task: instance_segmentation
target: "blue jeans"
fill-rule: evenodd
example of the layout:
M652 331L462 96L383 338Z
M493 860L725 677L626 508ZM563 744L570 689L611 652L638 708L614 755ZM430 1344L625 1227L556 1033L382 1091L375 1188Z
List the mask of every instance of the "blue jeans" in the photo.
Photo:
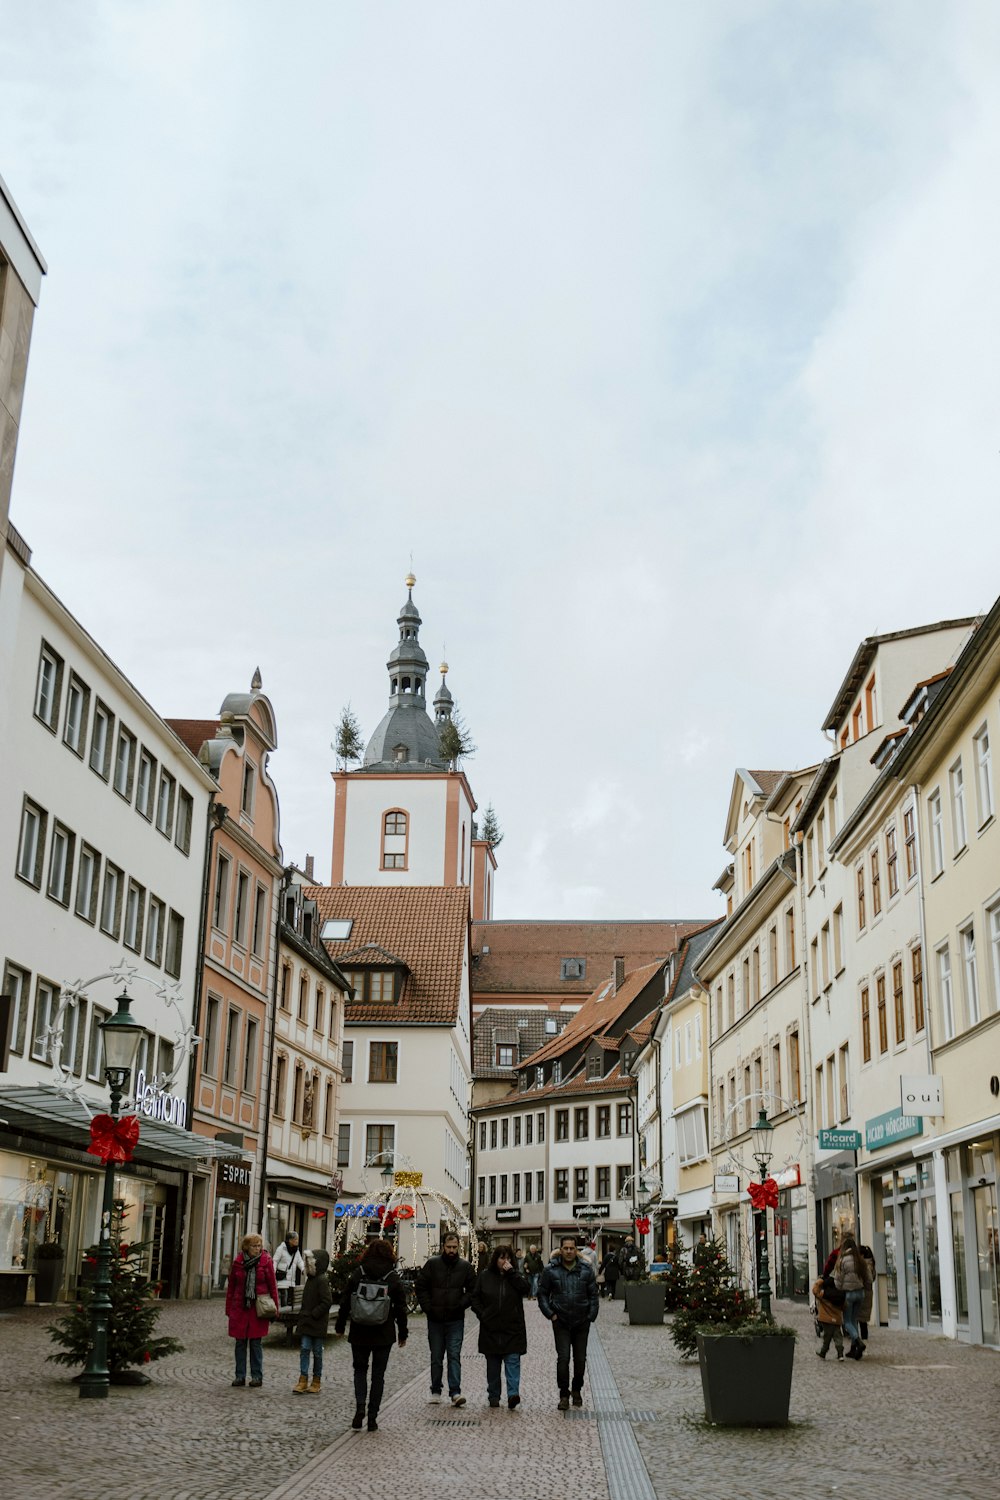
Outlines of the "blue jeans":
M249 1344L250 1379L261 1381L263 1367L262 1338L235 1339L235 1374L237 1379L245 1380L247 1367L247 1345Z
M538 1288L541 1276L541 1272L535 1272L530 1274L530 1294L532 1298L537 1298Z
M310 1362L310 1352L312 1355L312 1366L314 1378L321 1379L323 1368L324 1341L322 1336L301 1335L300 1352L300 1374L308 1377Z
M863 1289L846 1291L843 1313L843 1322L844 1330L852 1341L860 1341L860 1331L858 1327L857 1311L863 1305L865 1298L865 1293Z
M464 1335L464 1317L444 1322L428 1320L427 1329L430 1352L432 1394L442 1394L444 1360L447 1353L448 1381L449 1395L453 1397L461 1393L461 1352Z
M506 1377L507 1396L511 1397L519 1394L520 1368L521 1355L517 1353L502 1355L486 1355L487 1379L487 1392L489 1400L499 1400L501 1396L501 1367Z

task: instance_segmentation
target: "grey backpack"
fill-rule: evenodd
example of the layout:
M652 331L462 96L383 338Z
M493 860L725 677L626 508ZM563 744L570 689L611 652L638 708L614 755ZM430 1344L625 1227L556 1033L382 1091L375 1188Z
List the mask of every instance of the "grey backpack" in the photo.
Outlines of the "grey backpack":
M351 1295L350 1316L353 1323L361 1325L382 1325L388 1321L390 1314L390 1301L389 1288L385 1279L372 1280L363 1278Z

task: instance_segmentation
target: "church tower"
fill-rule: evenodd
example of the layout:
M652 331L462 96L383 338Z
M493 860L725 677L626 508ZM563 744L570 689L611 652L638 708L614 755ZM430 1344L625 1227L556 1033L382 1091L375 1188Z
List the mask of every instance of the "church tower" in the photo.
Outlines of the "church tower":
M493 852L475 836L476 803L464 771L455 768L442 754L441 735L452 717L453 699L447 685L447 662L441 665L441 682L433 701L433 720L427 708L428 662L418 637L422 621L412 595L416 580L412 573L406 577L407 597L397 617L399 637L386 662L389 679L389 708L368 741L360 767L334 771L335 799L331 885L386 885L468 886L474 918L490 917L496 864Z

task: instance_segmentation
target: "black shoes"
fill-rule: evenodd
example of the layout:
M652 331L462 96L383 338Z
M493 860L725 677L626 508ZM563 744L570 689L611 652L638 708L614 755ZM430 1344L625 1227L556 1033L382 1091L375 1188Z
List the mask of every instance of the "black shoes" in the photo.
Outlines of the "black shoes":
M557 1409L561 1411L568 1411L570 1402L568 1395L561 1394L558 1402Z
M520 1403L520 1395L513 1395L508 1397L508 1408L512 1410L516 1408Z
M250 1388L258 1387L262 1387L262 1379L255 1379L250 1380Z
M367 1428L368 1432L374 1432L378 1430L378 1426L376 1418L370 1415L367 1422Z
M356 1411L353 1419L351 1425L354 1430L361 1430L365 1419L365 1411L362 1409Z
M233 1388L241 1388L245 1387L246 1383L245 1379L234 1379L231 1383Z
M583 1403L582 1392L575 1389L572 1393L572 1405L575 1407L582 1407Z

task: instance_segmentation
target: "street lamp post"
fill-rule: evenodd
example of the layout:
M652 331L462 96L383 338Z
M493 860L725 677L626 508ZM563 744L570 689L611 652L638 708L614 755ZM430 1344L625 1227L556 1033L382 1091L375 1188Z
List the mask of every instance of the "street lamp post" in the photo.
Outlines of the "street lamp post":
M767 1118L766 1111L761 1107L759 1116L751 1131L753 1142L753 1154L759 1170L761 1185L765 1182L769 1165L773 1154L773 1126ZM760 1237L759 1298L762 1317L771 1320L771 1287L769 1269L767 1218L766 1203L762 1203L760 1211L761 1233Z
M114 1196L115 1161L110 1156L105 1163L104 1192L95 1278L90 1306L91 1346L86 1366L80 1380L80 1398L107 1399L110 1381L107 1356L109 1319L111 1311L111 1252L110 1235ZM143 1028L129 1012L130 998L124 990L118 998L118 1011L100 1024L104 1045L105 1078L110 1092L110 1115L117 1122L119 1107L129 1085Z

